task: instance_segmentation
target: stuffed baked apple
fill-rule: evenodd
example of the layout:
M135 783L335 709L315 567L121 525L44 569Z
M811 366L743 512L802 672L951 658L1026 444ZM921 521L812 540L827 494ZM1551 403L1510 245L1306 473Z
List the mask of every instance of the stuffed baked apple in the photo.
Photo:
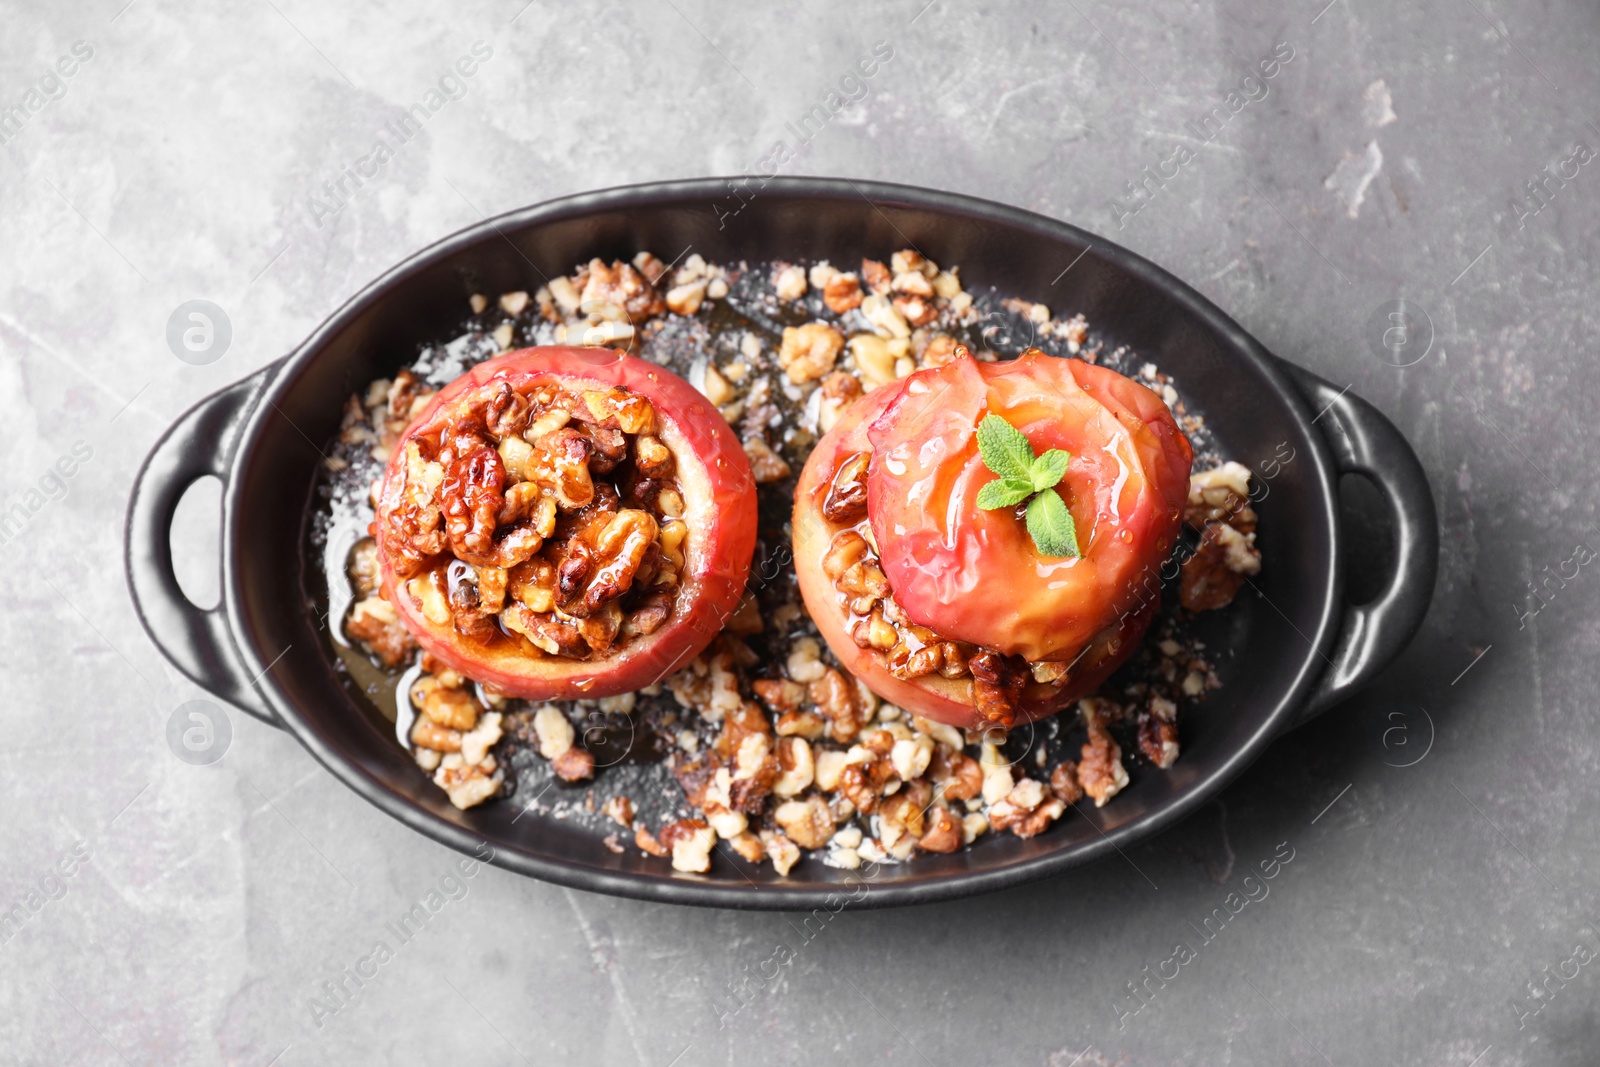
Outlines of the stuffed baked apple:
M373 525L385 595L421 646L451 668L508 695L532 699L595 698L628 692L658 681L701 652L742 596L756 535L756 496L747 458L727 424L695 389L659 366L611 350L539 346L485 361L443 389L406 429L384 473Z
M1006 728L1050 714L1092 690L1132 653L1158 607L1145 590L1174 547L1189 486L1192 448L1159 396L1109 368L1030 350L1015 360L983 364L961 348L951 363L919 372L865 396L836 423L811 454L797 486L793 522L797 574L807 609L840 662L885 699L934 720L975 729Z

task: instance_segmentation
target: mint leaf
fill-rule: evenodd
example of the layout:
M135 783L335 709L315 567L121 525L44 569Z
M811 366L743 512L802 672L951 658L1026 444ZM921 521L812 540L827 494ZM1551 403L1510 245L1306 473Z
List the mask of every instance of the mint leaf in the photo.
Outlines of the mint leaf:
M1034 492L1033 485L1007 478L998 478L982 486L977 496L977 504L981 509L990 510L1012 506L1021 502Z
M1080 555L1073 518L1059 494L1053 488L1042 491L1031 500L1026 509L1026 526L1040 553L1047 556L1070 558Z
M1019 483L1031 484L1030 472L1034 459L1033 451L1026 436L1001 417L991 414L983 418L977 428L977 438L981 457L988 468L1003 479L1011 479Z
M1031 462L1030 481L1033 490L1040 491L1054 488L1064 477L1071 458L1070 453L1059 449L1051 449Z

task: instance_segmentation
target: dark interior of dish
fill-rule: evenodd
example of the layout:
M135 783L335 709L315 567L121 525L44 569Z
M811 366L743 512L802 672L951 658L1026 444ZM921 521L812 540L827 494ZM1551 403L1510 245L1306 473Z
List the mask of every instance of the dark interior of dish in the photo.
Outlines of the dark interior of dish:
M1230 609L1197 628L1225 685L1181 720L1183 755L1168 772L1145 773L1103 810L1084 802L1038 838L986 837L969 850L877 870L866 904L933 898L915 888L940 883L938 897L993 888L1101 854L1155 821L1166 823L1205 798L1286 724L1321 669L1339 617L1340 576L1335 541L1336 497L1310 415L1259 347L1193 294L1124 252L1093 248L1091 237L1024 213L961 198L874 187L870 199L850 183L796 179L753 192L736 215L722 215L739 204L711 181L596 194L530 209L453 237L380 279L332 317L275 376L268 393L278 410L257 413L229 489L225 558L237 636L256 671L275 661L271 677L295 712L289 724L322 760L370 799L417 828L468 852L486 840L505 866L570 884L584 870L586 887L686 902L765 907L811 907L829 890L863 878L808 859L785 877L720 863L706 876L676 874L651 857L609 852L593 832L532 814L518 818L514 802L457 812L341 681L317 615L303 546L321 455L316 444L335 436L345 398L414 357L419 341L451 336L469 294L529 290L591 256L626 259L642 248L668 258L691 248L713 263L784 258L846 262L911 245L942 264L959 264L968 289L991 287L1069 313L1082 311L1108 347L1125 343L1177 378L1186 397L1205 414L1221 454L1256 468L1293 448L1258 504L1263 572Z

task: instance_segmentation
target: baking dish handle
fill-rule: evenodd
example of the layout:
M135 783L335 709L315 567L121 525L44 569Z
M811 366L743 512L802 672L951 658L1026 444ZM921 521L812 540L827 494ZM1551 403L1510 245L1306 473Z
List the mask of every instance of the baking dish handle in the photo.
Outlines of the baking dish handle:
M1368 477L1382 492L1394 517L1395 569L1379 595L1363 605L1346 604L1343 624L1325 672L1295 723L1302 723L1341 702L1379 673L1407 646L1429 609L1435 584L1439 546L1435 506L1427 476L1412 447L1394 425L1370 403L1282 360L1278 361L1317 414L1314 421L1331 451L1338 474L1357 473Z
M166 431L141 466L131 494L126 526L126 566L130 590L140 621L155 644L189 679L266 723L280 725L242 662L228 626L222 602L207 610L194 605L181 590L173 566L170 532L176 508L187 489L202 476L215 475L226 486L242 430L259 397L280 368L276 362L256 374L198 402Z

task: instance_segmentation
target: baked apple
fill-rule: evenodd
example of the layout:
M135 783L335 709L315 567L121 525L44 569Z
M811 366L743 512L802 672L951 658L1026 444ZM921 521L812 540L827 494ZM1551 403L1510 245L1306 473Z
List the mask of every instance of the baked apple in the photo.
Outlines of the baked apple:
M797 574L807 609L839 661L883 698L928 718L973 729L1006 728L1051 714L1096 688L1134 650L1159 604L1159 570L1174 548L1188 491L1192 449L1162 400L1150 390L1108 368L1030 350L1013 360L984 364L959 347L955 360L883 387L856 402L815 447L799 479L792 522Z
M440 391L402 434L381 482L373 525L385 594L420 645L453 669L502 693L530 699L598 698L646 687L682 666L706 646L741 599L756 537L756 496L748 461L730 427L704 397L673 373L621 352L592 348L540 347L512 352L480 364Z

